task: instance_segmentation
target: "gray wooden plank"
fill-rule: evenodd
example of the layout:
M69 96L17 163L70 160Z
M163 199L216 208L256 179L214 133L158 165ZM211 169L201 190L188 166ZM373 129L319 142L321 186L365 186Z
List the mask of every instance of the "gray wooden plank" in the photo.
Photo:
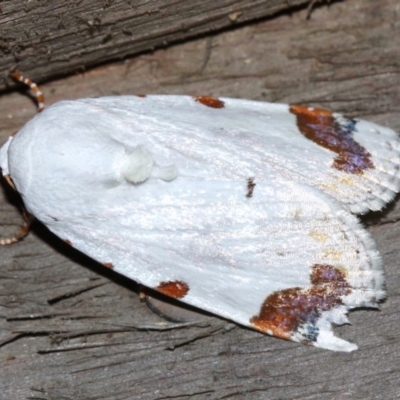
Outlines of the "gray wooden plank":
M310 0L226 0L222 1L208 0L106 0L102 1L92 0L69 1L59 0L46 1L8 0L2 2L0 13L0 54L2 61L0 68L0 90L5 89L10 70L16 66L37 81L78 71L112 60L122 60L128 56L160 47L164 47L168 44L238 25L248 21L272 15L286 9L293 9L300 5L307 6Z

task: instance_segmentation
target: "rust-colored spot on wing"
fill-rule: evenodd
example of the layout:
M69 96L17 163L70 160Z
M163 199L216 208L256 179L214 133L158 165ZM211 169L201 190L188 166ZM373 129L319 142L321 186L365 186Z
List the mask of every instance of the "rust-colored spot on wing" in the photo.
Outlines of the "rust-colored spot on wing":
M160 292L166 295L179 299L183 298L188 292L189 290L189 286L185 283L181 281L170 281L166 282L161 282L155 289Z
M64 242L69 245L72 246L72 244L70 240L66 239L65 238Z
M198 103L199 102L204 105L213 108L223 108L225 103L217 98L209 96L196 96L195 99Z
M110 262L106 262L102 264L104 265L104 266L110 269L114 269L114 265Z
M303 135L310 140L323 147L336 153L338 155L334 160L332 166L337 169L348 173L357 174L362 174L365 169L371 169L375 167L371 159L371 154L363 147L353 139L353 134L355 127L355 121L343 119L346 123L341 122L333 115L331 111L299 105L291 105L290 112L296 115L298 128Z
M315 325L322 312L330 310L337 306L342 304L341 298L346 295L350 294L351 289L342 272L330 265L317 264L313 266L310 278L311 282L311 286L306 288L299 288L295 287L275 292L268 296L263 303L259 314L253 317L250 321L254 328L262 332L286 339L290 339L291 335L303 324ZM312 338L309 340L316 340L316 337Z
M136 96L141 98L145 98L146 96L146 94L137 94Z

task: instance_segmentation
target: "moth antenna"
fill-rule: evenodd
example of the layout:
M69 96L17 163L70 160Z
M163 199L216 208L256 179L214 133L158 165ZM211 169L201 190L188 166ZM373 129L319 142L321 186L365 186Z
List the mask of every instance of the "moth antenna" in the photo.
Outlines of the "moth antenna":
M23 216L25 221L18 231L12 237L6 238L0 238L0 246L5 245L9 245L21 240L29 233L31 223L35 218L27 212L25 208L23 210ZM34 94L37 104L37 111L40 112L45 108L44 101L44 96L35 83L29 79L24 77L20 72L14 71L9 75L14 79L19 81L30 87ZM15 187L8 173L7 175L4 176L8 183L15 189Z
M23 212L24 219L24 223L20 228L14 235L14 236L7 238L0 238L0 245L4 246L5 245L9 245L17 242L24 238L29 232L30 228L30 226L32 223L34 219L35 218L24 209Z
M45 108L44 100L44 96L42 92L39 89L36 83L29 79L24 77L20 72L16 71L15 71L10 74L10 76L15 79L19 81L28 86L32 91L35 97L37 103L37 107L38 107L37 111L40 112Z

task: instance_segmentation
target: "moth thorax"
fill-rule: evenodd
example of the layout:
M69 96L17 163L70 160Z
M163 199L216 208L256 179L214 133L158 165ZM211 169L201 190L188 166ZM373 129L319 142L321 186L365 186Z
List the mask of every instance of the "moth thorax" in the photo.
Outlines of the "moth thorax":
M150 177L153 169L153 159L151 155L144 147L139 145L130 152L125 154L125 164L122 171L122 175L130 182L135 183L139 183L144 181Z

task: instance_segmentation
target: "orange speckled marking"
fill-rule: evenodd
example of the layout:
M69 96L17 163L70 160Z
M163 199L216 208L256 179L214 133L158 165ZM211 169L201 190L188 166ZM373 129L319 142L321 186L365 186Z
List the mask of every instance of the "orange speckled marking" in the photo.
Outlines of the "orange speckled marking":
M110 262L106 262L102 264L104 265L104 266L110 269L114 269L114 265Z
M189 286L185 283L181 281L169 281L165 282L161 282L155 289L160 292L171 297L179 299L183 298L188 292L189 290Z
M298 128L303 135L310 140L323 147L336 153L337 155L333 162L332 166L337 169L352 174L362 174L364 170L374 168L374 164L371 160L371 154L363 147L353 139L354 123L350 119L348 125L341 124L334 116L331 111L299 105L291 105L290 112L296 115Z
M137 94L136 96L141 98L145 98L146 96L146 94Z
M336 306L343 304L341 298L351 293L351 288L345 278L345 274L331 265L316 264L312 266L312 270L310 278L311 282L311 286L304 288L291 288L275 292L267 297L261 307L259 314L251 318L250 322L256 330L266 333L270 332L275 336L289 340L298 327L304 324L315 325L323 311L331 310ZM310 341L315 341L317 336L310 338Z
M72 246L72 244L70 240L66 239L65 238L64 242L69 245Z
M195 99L198 102L206 106L213 108L217 108L217 109L225 107L224 106L224 102L220 100L217 98L209 96L196 96Z

